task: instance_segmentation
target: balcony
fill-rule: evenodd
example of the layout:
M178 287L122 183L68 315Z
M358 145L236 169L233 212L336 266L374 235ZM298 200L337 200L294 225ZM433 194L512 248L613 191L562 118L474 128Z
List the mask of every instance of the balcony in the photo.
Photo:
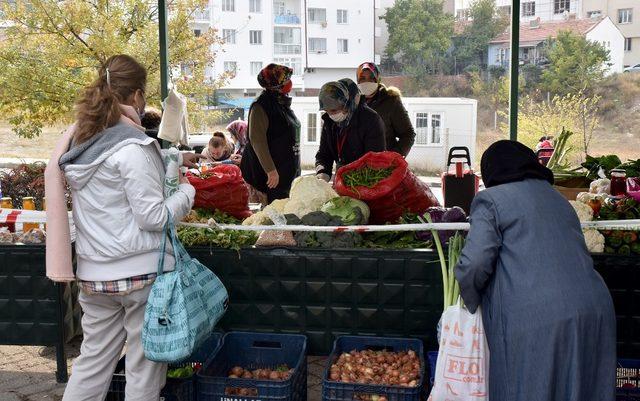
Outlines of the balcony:
M301 54L301 45L299 44L274 43L274 53L277 54L289 55L292 54Z
M195 21L200 22L210 22L210 11L207 7L206 9L200 10L195 10L192 15L192 17Z
M300 25L301 23L301 17L295 14L282 14L280 15L275 15L274 18L274 24L279 25Z

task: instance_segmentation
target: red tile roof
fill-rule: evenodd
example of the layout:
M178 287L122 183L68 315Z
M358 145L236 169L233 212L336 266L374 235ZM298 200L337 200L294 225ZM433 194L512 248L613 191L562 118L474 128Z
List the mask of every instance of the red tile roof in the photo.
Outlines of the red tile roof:
M570 31L581 35L585 35L590 31L604 19L604 17L596 19L579 19L562 21L546 22L541 22L538 27L531 27L529 23L521 22L520 31L520 43L533 42L540 42L550 38L555 38L560 31ZM501 43L508 43L510 40L510 32L508 31L500 35L490 42L494 44Z

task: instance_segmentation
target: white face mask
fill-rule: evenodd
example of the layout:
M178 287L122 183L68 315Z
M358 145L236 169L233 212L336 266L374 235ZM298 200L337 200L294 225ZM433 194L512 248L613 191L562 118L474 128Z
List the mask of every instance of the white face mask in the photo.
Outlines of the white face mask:
M347 117L347 113L345 112L337 112L339 113L331 114L329 116L333 121L338 123L344 121Z
M372 82L365 82L358 84L358 86L363 95L368 97L372 95L377 91L378 87L378 83Z

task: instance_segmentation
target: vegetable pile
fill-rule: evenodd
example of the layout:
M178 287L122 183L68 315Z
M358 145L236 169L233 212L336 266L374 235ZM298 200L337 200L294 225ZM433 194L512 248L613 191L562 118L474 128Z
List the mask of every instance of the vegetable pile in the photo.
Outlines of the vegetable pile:
M318 247L338 249L351 248L359 246L362 242L362 237L359 233L353 232L294 232L294 237L298 246L303 247ZM294 215L290 214L284 215L287 221L287 225L330 226L343 226L345 225L340 217L333 216L328 213L318 211L307 214L301 219Z
M638 233L633 231L624 231L618 230L606 231L601 231L604 236L605 240L604 252L611 254L629 255L634 254L640 255L640 243Z
M183 367L177 368L169 368L167 372L167 377L177 379L184 379L192 377L197 371L201 369L202 365L200 363L196 363L194 366L188 365Z
M634 160L629 160L623 164L618 156L614 155L607 155L599 157L594 157L587 155L586 161L580 165L587 170L587 177L594 180L600 178L599 173L601 169L606 176L610 178L611 170L616 169L620 169L625 170L627 177L640 177L640 159Z
M423 218L426 218L427 214L430 218L430 222L435 223L449 223L466 222L467 218L466 214L462 208L456 206L451 208L435 207L429 208ZM440 230L436 232L441 244L446 244L453 235L457 232L453 231ZM432 231L425 231L416 233L417 238L421 240L433 243L434 236Z
M355 191L357 187L364 187L371 188L378 184L381 181L389 177L395 169L392 167L377 169L367 166L366 166L360 169L354 170L344 175L343 179L346 186L351 188Z
M251 231L219 230L208 228L199 228L182 226L178 226L177 231L178 237L185 247L200 246L208 246L221 248L238 250L244 247L252 246L257 241L257 233ZM224 224L240 224L239 220L219 211L212 212L205 209L195 209L182 221L194 223L207 223L209 219L213 218L217 223Z
M277 381L287 381L293 374L295 369L290 369L286 364L282 364L273 369L268 369L270 368L252 370L238 366L233 367L228 373L228 378L236 379L240 378L247 379ZM227 387L225 390L225 395L253 396L254 397L259 396L256 388L243 388Z
M42 210L42 202L45 195L44 186L44 172L47 164L40 162L29 164L21 164L14 168L0 173L0 185L3 197L11 197L14 209L22 209L22 197L33 197L35 202L36 210ZM65 192L68 210L71 210L71 195L68 186Z
M339 217L344 225L362 225L367 224L370 212L369 208L364 202L345 196L340 196L330 200L322 206L321 211L335 217Z
M399 352L377 351L369 350L357 351L353 350L348 353L342 353L336 361L330 366L329 379L335 382L412 387L416 387L420 381L420 375L421 367L419 358L415 351L411 350ZM379 397L377 401L384 401L385 397Z

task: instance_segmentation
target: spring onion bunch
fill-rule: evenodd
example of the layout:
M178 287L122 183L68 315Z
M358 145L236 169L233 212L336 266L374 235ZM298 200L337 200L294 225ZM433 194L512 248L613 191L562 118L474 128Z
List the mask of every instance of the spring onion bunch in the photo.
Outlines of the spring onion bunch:
M459 259L465 240L463 236L457 231L454 236L449 239L448 246L448 257L445 257L442 244L436 230L432 230L433 240L439 256L443 281L443 309L456 304L460 295L460 291L459 284L455 277L454 269ZM428 213L424 215L428 223L432 223L432 220ZM424 223L423 218L419 219Z

